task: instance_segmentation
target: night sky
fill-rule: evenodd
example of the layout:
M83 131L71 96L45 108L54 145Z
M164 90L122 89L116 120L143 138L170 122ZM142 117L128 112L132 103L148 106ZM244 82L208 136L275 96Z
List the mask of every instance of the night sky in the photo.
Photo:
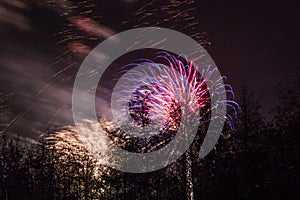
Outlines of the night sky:
M293 78L299 63L300 42L299 38L300 32L299 22L300 16L299 12L300 2L288 0L289 1L267 0L263 1L237 0L222 1L218 0L210 1L198 1L198 14L200 23L203 29L208 32L208 39L213 43L207 49L221 70L222 73L228 76L231 84L237 89L242 84L247 84L255 90L259 99L261 100L263 114L267 115L276 103L276 93L275 86L279 83L284 83Z
M41 1L34 1L30 4L19 1L12 3L7 0L1 0L0 5L0 66L1 73L0 77L1 91L9 99L5 103L5 111L1 111L1 126L2 132L13 132L22 130L25 136L36 137L32 132L39 134L50 124L67 125L73 124L70 110L72 81L68 81L71 73L76 73L76 66L69 72L61 72L67 62L56 63L57 57L64 52L64 44L59 42L61 38L55 34L60 31L67 21L60 16L60 10L49 6ZM196 10L196 17L199 22L199 32L207 32L206 39L210 41L211 45L205 46L222 74L228 76L228 81L237 92L241 84L247 84L256 91L257 98L261 99L262 113L266 116L276 105L276 91L275 86L279 83L284 83L292 79L299 64L298 58L300 29L299 24L299 1L289 1L266 0L262 1L238 0L196 0L194 6ZM134 18L133 13L147 1L97 1L95 13L101 15L101 24L112 32L116 33L122 29L121 23L126 20ZM84 57L79 57L77 65L81 62Z

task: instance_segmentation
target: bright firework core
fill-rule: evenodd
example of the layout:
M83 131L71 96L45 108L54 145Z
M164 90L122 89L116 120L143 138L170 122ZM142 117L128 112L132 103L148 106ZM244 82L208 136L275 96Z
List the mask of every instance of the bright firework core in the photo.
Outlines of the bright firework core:
M167 117L164 128L170 129L175 131L179 125L178 120L180 120L180 113L181 111L179 102L176 99L168 97L166 93L163 93L163 90L160 89L159 86L150 84L151 85L144 85L138 88L132 95L128 104L128 111L131 118L140 126L148 126L151 122L151 117L156 117L152 115L152 114L155 109L162 109L156 106L164 106L166 111Z

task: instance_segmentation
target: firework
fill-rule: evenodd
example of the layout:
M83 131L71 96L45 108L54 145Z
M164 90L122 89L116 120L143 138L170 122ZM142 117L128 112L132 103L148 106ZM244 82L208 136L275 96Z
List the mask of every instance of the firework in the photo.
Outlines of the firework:
M117 101L112 103L113 108L116 108L114 116L117 119L116 124L123 130L135 136L138 136L146 132L150 134L150 136L169 133L173 131L177 131L180 125L188 127L202 125L210 121L211 105L211 94L217 95L221 93L221 84L223 84L223 78L214 81L209 89L206 83L215 72L216 70L209 67L199 72L198 67L194 65L192 61L188 61L184 56L175 56L165 52L160 52L155 59L158 61L146 60L140 60L139 62L127 65L123 68L122 73L126 72L121 78L122 85L120 90L114 93L112 99L117 99ZM236 103L230 99L226 101L218 101L215 107L222 106L229 106L234 108ZM232 89L229 85L225 84L226 89L225 92L233 95ZM228 124L231 124L231 116L228 114ZM212 89L215 92L211 93Z

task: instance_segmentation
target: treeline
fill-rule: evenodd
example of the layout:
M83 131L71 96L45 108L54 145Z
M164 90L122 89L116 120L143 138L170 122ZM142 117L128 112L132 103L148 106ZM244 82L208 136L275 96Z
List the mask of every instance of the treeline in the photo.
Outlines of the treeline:
M237 93L237 100L242 110L234 121L234 129L225 128L214 150L204 159L199 159L197 156L203 137L199 134L191 147L193 195L195 199L299 199L299 162L298 149L300 126L300 82L299 79L288 85L278 87L278 94L279 104L273 111L271 121L265 121L260 112L259 100L255 98L254 92L247 86L242 87ZM186 190L186 160L185 155L170 165L158 171L142 174L123 173L98 164L79 141L72 127L49 129L37 144L25 141L20 137L15 136L1 135L0 142L0 198L4 200L11 199L123 199L186 199L188 195Z

